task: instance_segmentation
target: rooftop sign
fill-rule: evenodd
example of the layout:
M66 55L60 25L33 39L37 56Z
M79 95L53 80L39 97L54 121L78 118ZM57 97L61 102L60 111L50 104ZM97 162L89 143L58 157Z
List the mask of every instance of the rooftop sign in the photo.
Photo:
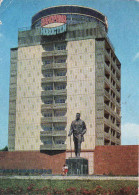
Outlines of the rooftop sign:
M41 19L41 35L45 35L49 36L50 35L54 35L62 33L66 31L66 15L51 15L53 16L48 16Z

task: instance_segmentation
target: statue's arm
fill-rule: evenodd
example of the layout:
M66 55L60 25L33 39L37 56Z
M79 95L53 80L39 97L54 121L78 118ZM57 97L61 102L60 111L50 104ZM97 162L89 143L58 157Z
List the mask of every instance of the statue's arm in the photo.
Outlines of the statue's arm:
M68 136L71 136L73 132L73 123L71 123L70 131L69 132Z

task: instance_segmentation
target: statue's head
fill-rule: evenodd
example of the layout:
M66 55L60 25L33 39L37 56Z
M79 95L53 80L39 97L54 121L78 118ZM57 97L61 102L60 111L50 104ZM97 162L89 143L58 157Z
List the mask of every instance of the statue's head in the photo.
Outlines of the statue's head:
M76 120L79 120L80 118L80 113L76 113Z

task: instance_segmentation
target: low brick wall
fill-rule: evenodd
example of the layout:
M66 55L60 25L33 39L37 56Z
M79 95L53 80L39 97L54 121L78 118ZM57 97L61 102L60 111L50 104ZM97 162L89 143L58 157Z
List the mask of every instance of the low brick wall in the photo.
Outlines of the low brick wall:
M41 153L38 151L28 151L24 152L20 151L21 152L18 151L14 152L0 152L0 169L47 169L45 170L52 169L52 174L58 174L62 172L62 168L65 162L66 154L65 152L57 154L50 155L42 153Z
M134 146L97 146L96 145L95 150L81 152L81 156L88 159L89 161L89 174L101 175L105 174L106 175L137 175L138 173L138 146L136 145ZM54 153L50 155L50 154L41 153L38 151L27 151L23 152L21 151L18 151L14 152L0 152L0 169L28 169L26 170L33 169L39 169L37 170L43 169L47 170L51 169L53 174L61 174L62 170L62 168L65 163L66 158L70 157L70 151L59 153Z
M103 174L108 175L138 175L138 146L136 145L130 145L132 146L125 145L121 146L96 146L94 156L94 174L103 175Z

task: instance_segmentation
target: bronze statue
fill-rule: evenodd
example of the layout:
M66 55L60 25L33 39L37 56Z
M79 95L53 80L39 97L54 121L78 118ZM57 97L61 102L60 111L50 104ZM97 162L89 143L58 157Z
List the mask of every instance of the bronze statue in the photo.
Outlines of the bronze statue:
M73 139L74 143L75 153L76 157L80 157L81 145L81 144L84 140L84 135L86 132L86 125L84 121L80 119L80 113L77 113L76 116L76 120L72 121L70 129L68 136L71 136L73 133Z

